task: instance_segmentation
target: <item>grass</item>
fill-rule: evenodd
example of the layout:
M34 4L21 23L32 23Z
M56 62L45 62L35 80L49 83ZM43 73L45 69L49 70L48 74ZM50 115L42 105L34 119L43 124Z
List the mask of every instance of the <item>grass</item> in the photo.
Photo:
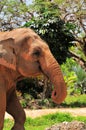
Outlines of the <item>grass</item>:
M9 119L6 119L4 122L4 129L2 130L10 130L11 129L13 125L13 121Z
M69 96L69 94L62 105L66 107L86 107L86 94L82 94L84 95L75 95Z
M75 117L74 118L71 114L67 113L57 113L53 114L49 114L45 116L39 117L34 119L30 118L27 118L26 122L25 123L25 130L45 130L45 128L49 127L54 124L64 122L65 121L70 122L74 120L82 121L86 123L86 117L81 116ZM10 130L13 124L13 121L8 119L6 121L5 119L4 129L2 130Z

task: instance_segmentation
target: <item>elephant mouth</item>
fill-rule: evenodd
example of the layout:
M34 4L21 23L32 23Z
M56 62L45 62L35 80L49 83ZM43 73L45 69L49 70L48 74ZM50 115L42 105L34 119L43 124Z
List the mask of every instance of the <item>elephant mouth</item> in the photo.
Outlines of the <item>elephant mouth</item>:
M39 64L39 69L42 75L44 75L48 80L49 78L49 77L46 71L45 73L40 65Z

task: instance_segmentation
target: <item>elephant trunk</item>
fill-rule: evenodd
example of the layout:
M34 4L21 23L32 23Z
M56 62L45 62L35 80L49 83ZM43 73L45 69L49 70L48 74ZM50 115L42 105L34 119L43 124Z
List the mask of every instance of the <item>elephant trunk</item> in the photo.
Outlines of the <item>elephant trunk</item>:
M49 54L49 57L47 57L47 61L45 57L45 61L43 60L42 64L42 68L46 76L47 75L48 76L54 86L54 89L52 93L52 99L55 103L60 104L65 98L67 94L66 85L64 80L63 77L61 70L59 65L52 55ZM43 61L44 62L44 66L43 63Z
M49 70L49 77L51 81L54 86L54 89L52 93L52 98L55 103L60 104L65 98L67 94L66 85L64 81L63 77L59 64L55 62L53 66L51 66L51 68Z

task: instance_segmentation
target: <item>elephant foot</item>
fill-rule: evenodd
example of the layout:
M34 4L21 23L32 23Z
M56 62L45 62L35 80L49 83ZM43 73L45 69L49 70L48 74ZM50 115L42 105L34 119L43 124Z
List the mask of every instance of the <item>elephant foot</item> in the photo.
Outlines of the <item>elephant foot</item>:
M12 128L11 130L25 130L24 126L23 126L19 124L15 124Z

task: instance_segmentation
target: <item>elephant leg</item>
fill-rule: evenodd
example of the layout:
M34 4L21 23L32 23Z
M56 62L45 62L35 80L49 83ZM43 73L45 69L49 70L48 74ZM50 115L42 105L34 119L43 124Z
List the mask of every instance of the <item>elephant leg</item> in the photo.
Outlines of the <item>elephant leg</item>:
M0 130L4 129L3 128L4 120L4 118L6 107L6 93L4 89L0 87Z
M6 110L9 114L13 116L15 122L13 128L10 130L25 130L24 127L25 119L26 119L24 110L23 109L20 104L18 99L16 95L16 93L14 90L9 97L9 101L8 99L7 104Z

